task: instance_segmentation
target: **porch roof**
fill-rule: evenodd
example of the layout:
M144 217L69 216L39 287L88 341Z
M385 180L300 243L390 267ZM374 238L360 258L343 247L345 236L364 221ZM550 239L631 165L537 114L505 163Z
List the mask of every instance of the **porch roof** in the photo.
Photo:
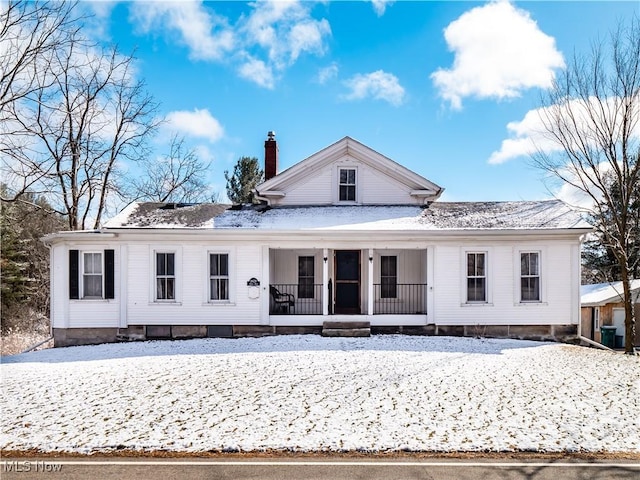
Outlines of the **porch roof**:
M177 205L152 203L134 203L107 223L104 228L161 229L198 229L286 231L318 230L345 231L414 231L483 230L521 230L588 229L592 228L578 214L559 200L542 201L494 202L435 202L427 206L379 205L275 207L271 208L248 206L240 208L216 204Z

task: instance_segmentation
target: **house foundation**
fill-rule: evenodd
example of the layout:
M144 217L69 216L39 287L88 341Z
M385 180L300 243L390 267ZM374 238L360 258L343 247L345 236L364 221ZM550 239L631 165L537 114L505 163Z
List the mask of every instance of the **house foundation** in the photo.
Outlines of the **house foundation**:
M98 344L125 341L161 339L224 338L258 337L276 335L322 334L323 326L271 326L249 325L218 325L212 326L194 325L190 326L180 325L168 325L131 326L127 328L85 328L53 329L54 347L61 347ZM391 334L433 336L448 336L486 338L497 338L574 343L578 339L577 325L438 325L431 324L422 326L370 326L370 335L387 335Z

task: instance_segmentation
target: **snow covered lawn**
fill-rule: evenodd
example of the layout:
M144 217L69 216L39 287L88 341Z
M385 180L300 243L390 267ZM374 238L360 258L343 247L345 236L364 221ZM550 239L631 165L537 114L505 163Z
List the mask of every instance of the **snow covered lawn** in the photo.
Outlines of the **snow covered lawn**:
M31 449L85 452L116 448L186 451L287 449L300 451L329 450L511 451L516 450L557 451L640 451L640 360L631 357L566 345L504 340L439 337L380 336L360 339L323 338L311 335L237 339L208 339L118 344L45 350L2 359L1 448L10 450Z

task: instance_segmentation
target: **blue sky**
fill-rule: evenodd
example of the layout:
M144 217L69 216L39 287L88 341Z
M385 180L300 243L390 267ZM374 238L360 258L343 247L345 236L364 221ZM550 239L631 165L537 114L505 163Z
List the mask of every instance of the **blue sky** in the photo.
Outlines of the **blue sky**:
M165 153L172 131L182 134L203 159L212 161L209 181L224 195L224 170L230 170L241 155L263 158L263 143L269 130L276 131L280 152L281 170L348 135L446 188L443 200L453 201L542 199L551 196L539 172L527 164L528 113L538 108L540 96L574 53L588 54L591 42L606 38L609 32L640 9L637 2L422 2L418 1L372 2L189 2L93 2L88 4L97 15L91 23L92 34L103 41L117 43L123 52L135 51L138 73L158 101L167 122L153 142L158 155Z

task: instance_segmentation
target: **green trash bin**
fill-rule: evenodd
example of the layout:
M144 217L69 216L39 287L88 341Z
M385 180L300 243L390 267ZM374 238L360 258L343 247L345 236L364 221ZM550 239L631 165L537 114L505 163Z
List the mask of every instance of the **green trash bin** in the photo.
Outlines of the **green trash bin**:
M601 329L601 344L602 344L610 348L614 348L615 344L615 340L616 326L601 326L600 331Z

